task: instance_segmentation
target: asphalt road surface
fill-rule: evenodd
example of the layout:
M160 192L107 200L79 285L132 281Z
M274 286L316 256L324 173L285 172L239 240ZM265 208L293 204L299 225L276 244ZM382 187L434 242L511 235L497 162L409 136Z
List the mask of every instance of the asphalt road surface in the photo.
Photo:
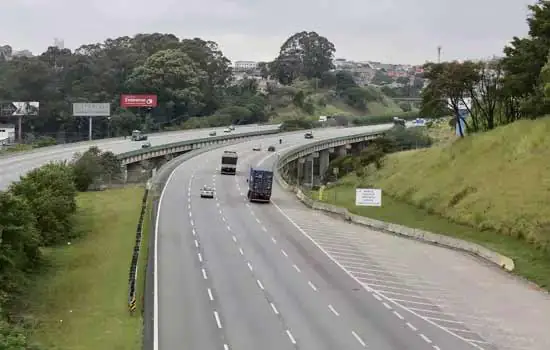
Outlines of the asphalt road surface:
M258 141L251 141L202 154L186 162L172 173L159 204L156 250L157 292L155 303L157 317L155 349L234 349L251 350L264 349L283 350L287 349L322 350L347 349L408 350L433 349L437 350L494 349L487 341L464 325L446 327L404 303L413 298L408 294L391 294L392 298L357 277L360 273L378 273L379 286L396 286L410 281L402 275L396 275L393 270L400 262L400 256L394 256L391 267L385 266L392 260L373 253L366 259L351 248L337 245L337 236L353 225L328 217L318 218L311 211L298 213L304 207L276 186L272 204L253 204L246 201L246 177L249 166L271 166L278 154L251 151ZM219 174L221 155L226 148L239 152L238 174L234 176ZM285 137L283 145L278 145L278 137L266 137L261 142L263 150L273 143L278 151L307 141L301 134ZM216 187L215 199L200 199L200 189L204 184ZM351 131L341 130L315 131L316 138L334 137ZM418 242L399 240L398 245L424 246ZM426 300L424 309L438 309L438 305ZM312 239L308 227L314 227L320 235ZM467 337L457 331L469 332ZM418 272L409 278L420 277Z
M111 151L117 154L140 149L143 142L138 142L132 141L129 139L118 138L116 139L101 140L54 146L21 153L0 157L0 190L5 189L11 182L16 181L27 172L33 169L52 161L72 160L73 155L78 152L84 152L91 146L95 145L106 151ZM208 135L212 130L216 131L218 136L223 134L223 128L206 129L181 131L150 134L148 140L153 146L182 141L209 137ZM276 125L267 125L263 126L253 125L237 126L235 131L231 134L236 134L262 130L268 130L276 128Z

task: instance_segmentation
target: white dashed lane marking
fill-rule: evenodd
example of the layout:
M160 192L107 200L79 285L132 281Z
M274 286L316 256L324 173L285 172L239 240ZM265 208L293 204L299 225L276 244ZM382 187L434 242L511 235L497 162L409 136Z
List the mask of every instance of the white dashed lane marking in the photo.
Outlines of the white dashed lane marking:
M332 305L328 305L329 310L330 310L334 315L339 316L339 314Z
M361 345L361 346L366 347L366 343L359 337L355 331L352 331L352 334L355 338Z

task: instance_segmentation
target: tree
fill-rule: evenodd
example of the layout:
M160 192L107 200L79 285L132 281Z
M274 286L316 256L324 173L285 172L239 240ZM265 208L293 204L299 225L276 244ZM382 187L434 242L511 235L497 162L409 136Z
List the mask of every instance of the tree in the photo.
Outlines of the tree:
M425 75L429 82L425 92L422 96L422 112L434 111L439 112L439 110L443 105L442 101L446 101L446 107L456 118L459 114L461 109L465 107L468 113L471 114L471 109L465 99L477 87L480 80L479 71L479 64L469 61L461 63L454 61L455 62L432 63L427 63L424 67ZM469 124L465 122L466 127L470 128ZM462 129L461 136L463 136Z
M65 163L51 163L39 168L33 170L22 177L20 181L11 185L9 190L14 194L22 198L27 202L36 217L37 227L39 233L43 244L48 245L56 244L68 238L72 237L72 216L76 210L76 189L73 180L73 175L72 168Z
M264 62L259 62L258 64L258 68L260 72L260 76L264 79L268 79L270 77L269 64L270 63Z
M286 40L281 47L278 57L271 64L270 70L282 84L290 84L299 77L303 76L309 79L314 78L321 78L324 73L334 68L333 61L335 50L334 45L326 38L314 32L308 32L304 31L295 34Z
M381 85L390 84L394 81L393 80L390 76L389 77L385 71L386 70L376 70L375 74L371 82L376 85Z
M179 103L185 107L187 115L193 115L200 111L204 106L204 100L202 94L201 88L208 78L208 74L192 61L190 57L181 49L167 49L169 50L158 51L147 59L144 64L134 69L128 80L128 85L133 91L145 93L157 93L159 101Z

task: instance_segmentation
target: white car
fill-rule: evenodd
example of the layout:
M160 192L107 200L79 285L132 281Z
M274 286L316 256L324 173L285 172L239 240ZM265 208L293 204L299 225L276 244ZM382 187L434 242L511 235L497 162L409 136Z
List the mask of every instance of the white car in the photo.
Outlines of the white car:
M214 198L214 189L209 187L205 185L201 188L200 195L201 198Z
M230 133L231 131L231 129L230 128L226 128L225 130L224 128L224 133Z
M261 146L259 145L255 145L257 146L254 146L252 150L255 151L261 151Z

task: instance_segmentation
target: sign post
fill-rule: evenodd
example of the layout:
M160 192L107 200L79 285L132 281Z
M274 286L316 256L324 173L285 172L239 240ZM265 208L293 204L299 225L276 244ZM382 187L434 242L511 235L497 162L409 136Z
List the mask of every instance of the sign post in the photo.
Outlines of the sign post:
M111 113L110 112L110 103L73 103L73 116L78 117L88 117L89 124L88 137L90 141L93 139L92 131L93 129L93 117L109 117Z

